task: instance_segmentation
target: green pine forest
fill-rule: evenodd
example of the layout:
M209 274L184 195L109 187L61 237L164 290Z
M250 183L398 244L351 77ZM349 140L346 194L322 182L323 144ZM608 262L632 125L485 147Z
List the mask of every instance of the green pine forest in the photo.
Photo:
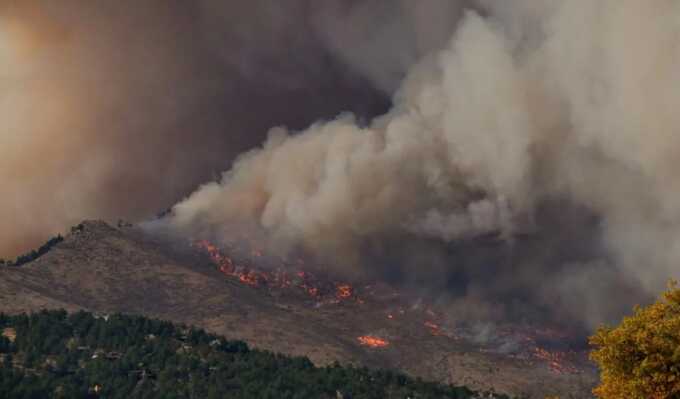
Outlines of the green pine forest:
M62 310L10 316L0 313L0 394L0 398L126 398L254 398L315 398L343 399L374 398L472 398L476 395L466 388L449 386L414 379L393 371L340 366L316 367L306 357L291 357L266 351L251 349L244 342L227 340L199 329L143 317L118 314L107 316L83 312L69 314Z

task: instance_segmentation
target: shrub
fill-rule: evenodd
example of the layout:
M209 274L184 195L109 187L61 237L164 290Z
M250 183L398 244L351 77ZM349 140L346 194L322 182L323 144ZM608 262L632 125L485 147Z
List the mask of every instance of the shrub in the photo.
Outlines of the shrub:
M671 282L668 289L658 301L646 307L636 307L632 316L625 317L618 327L602 327L590 338L590 342L595 348L591 353L591 358L599 365L601 376L601 384L592 391L600 398L607 399L627 398L656 399L675 398L680 397L680 290L675 282Z

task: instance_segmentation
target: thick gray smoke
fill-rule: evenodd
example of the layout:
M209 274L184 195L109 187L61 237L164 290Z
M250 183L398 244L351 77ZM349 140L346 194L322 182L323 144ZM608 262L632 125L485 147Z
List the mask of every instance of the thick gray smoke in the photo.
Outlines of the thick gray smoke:
M452 28L452 35L438 51L391 52L389 46L400 47L401 25L382 25L369 10L354 9L353 19L370 19L378 28L366 27L379 46L342 46L343 35L330 32L344 60L351 64L376 56L385 64L369 62L362 70L383 90L390 90L401 66L410 67L393 98L394 108L365 127L351 114L343 114L329 122L319 122L296 134L283 127L272 128L263 146L241 155L219 182L206 184L174 208L172 224L185 231L227 235L238 225L263 230L275 248L302 248L334 263L361 269L386 268L394 273L446 276L454 283L462 281L460 302L485 303L489 314L508 312L519 292L563 317L572 317L590 325L619 316L623 308L664 286L665 280L680 273L680 181L677 175L677 156L680 152L680 112L680 3L672 1L603 0L535 1L478 2L476 10L452 8L433 21ZM481 249L469 242L496 232L502 241ZM446 29L434 31L427 45L412 48L432 50ZM396 59L380 58L381 51L402 56ZM416 64L408 57L420 56Z

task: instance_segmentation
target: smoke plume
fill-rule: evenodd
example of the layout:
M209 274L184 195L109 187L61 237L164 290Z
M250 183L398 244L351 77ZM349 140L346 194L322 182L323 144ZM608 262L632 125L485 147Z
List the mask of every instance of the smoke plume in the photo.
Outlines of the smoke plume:
M348 50L356 39L347 33L354 26L371 35L373 20L360 21L353 10L364 3L300 1L283 3L267 0L244 2L152 0L136 3L100 0L67 0L61 1L5 0L0 3L0 115L4 124L0 134L0 256L11 257L86 218L142 220L162 211L229 166L235 155L260 142L269 127L280 124L301 128L313 120L332 117L342 110L350 110L365 119L385 110L389 103L386 87L367 74L378 67L361 67ZM397 82L415 55L404 35L404 54L411 55L392 70ZM410 17L394 6L387 17L394 26L409 26ZM361 65L403 56L385 50L384 56ZM372 2L382 11L388 2ZM324 31L327 21L333 21L332 30Z
M332 15L373 22L349 33L372 38L347 47L342 40L359 40L333 31L343 22L326 23L326 43L338 56L387 93L400 78L391 110L366 124L347 112L330 121L317 122L300 132L282 127L272 128L262 146L240 155L219 182L206 184L173 208L172 225L193 234L227 235L239 226L263 231L271 246L284 250L303 248L329 264L365 274L409 275L418 282L440 282L458 302L451 311L463 311L471 300L483 312L518 315L524 302L534 303L557 318L573 318L589 326L618 317L633 302L645 299L678 272L680 253L680 186L677 171L680 89L680 3L670 1L602 0L545 1L523 1L459 3L440 14L409 10L443 28L433 29L425 42L399 40L403 28L388 17L383 25L369 4L346 11L331 10ZM401 67L409 70L401 80ZM392 51L391 46L409 51Z
M85 218L144 220L184 198L164 221L182 233L220 240L245 232L263 240L273 252L305 251L334 273L394 280L427 292L436 290L456 317L485 319L538 317L577 321L588 327L617 318L633 303L645 300L678 273L680 250L680 184L675 172L679 124L680 5L668 0L536 1L443 0L401 1L324 0L221 2L216 0L123 2L68 0L53 3L9 0L0 3L0 183L0 256L11 256ZM199 183L212 180L189 195Z

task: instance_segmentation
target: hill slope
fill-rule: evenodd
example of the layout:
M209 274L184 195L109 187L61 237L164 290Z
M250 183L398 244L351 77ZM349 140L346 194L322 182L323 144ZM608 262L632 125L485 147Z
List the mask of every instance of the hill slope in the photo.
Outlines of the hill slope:
M423 382L394 372L342 367L338 365L321 368L314 367L308 359L300 357L294 358L251 349L243 342L227 340L200 330L137 316L133 317L118 314L100 318L85 312L77 312L70 315L62 311L44 311L36 314L6 317L0 314L0 331L12 339L0 335L0 396L7 399L32 397L77 398L282 398L317 399L346 398L434 398L468 399L478 396L467 389Z
M43 256L20 267L5 267L0 270L0 311L15 313L62 307L70 311L81 309L110 313L117 312L134 313L198 326L231 339L241 339L258 348L300 356L307 356L318 366L335 362L403 370L411 375L473 388L536 397L552 394L578 398L587 397L596 380L595 371L578 356L567 367L552 365L558 361L537 350L538 356L509 353L478 342L458 333L441 329L436 324L436 311L410 306L393 296L376 294L363 300L337 301L323 305L295 292L269 290L244 284L232 276L225 276L205 253L186 249L180 244L169 244L165 240L147 235L135 228L114 228L102 222L86 222Z

